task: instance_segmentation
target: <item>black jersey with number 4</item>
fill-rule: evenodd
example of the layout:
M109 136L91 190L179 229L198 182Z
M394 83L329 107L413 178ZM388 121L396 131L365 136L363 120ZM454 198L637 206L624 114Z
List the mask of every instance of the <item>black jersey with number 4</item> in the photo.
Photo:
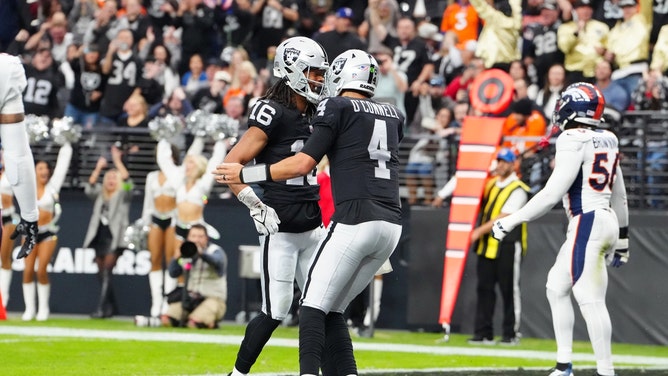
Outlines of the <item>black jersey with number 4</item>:
M265 99L257 102L250 111L248 127L256 127L265 132L268 138L268 143L260 153L255 157L256 163L272 164L294 155L301 150L311 134L311 128L307 118L296 109L288 108L272 100ZM280 232L302 232L310 230L322 224L318 203L319 197L319 190L315 170L307 176L298 177L284 181L268 182L260 184L264 191L263 202L275 209L281 221L279 228Z
M329 159L335 210L332 220L337 222L351 225L374 220L382 220L401 225L401 216L398 173L399 169L398 146L403 136L404 115L394 106L389 104L381 104L369 99L357 99L346 97L334 97L322 101L319 105L313 122L313 134L302 151L318 161L326 153Z

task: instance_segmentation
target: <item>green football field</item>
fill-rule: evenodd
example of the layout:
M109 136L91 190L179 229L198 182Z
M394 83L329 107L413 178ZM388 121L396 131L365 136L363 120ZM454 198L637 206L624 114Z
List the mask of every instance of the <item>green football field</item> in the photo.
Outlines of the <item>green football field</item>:
M166 328L137 328L129 318L94 320L86 318L53 318L46 322L22 322L18 316L11 315L9 320L0 321L0 352L2 360L1 375L226 375L232 368L238 346L243 335L244 326L226 322L217 330L201 330ZM554 363L555 343L551 340L524 338L518 346L472 346L465 343L468 336L453 334L447 344L440 333L421 333L377 329L374 338L353 338L355 352L360 374L389 375L547 375L547 371ZM668 347L624 344L616 344L612 347L619 376L643 375L648 376L668 375ZM298 328L279 327L253 369L253 374L276 375L296 375L298 368ZM575 375L592 375L595 362L588 342L577 342L574 346Z

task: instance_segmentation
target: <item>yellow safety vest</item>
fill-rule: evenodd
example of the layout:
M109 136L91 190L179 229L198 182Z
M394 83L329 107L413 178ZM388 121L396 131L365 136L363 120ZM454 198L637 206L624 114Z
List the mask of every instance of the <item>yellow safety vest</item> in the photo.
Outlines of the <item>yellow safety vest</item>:
M530 188L524 183L518 179L509 183L506 187L500 188L496 185L497 177L490 179L485 188L482 219L479 223L485 223L499 215L508 198L515 189L523 189L529 194ZM489 234L485 234L479 239L476 253L490 259L495 259L498 255L499 241L495 239ZM505 237L503 241L512 241L521 240L522 254L525 255L527 248L527 223L523 223Z

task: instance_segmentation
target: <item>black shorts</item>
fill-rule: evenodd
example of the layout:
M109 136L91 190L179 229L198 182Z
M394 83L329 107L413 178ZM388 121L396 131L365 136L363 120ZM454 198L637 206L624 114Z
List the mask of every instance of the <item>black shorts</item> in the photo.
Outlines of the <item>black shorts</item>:
M100 224L96 235L94 239L90 243L89 247L95 249L96 258L102 258L108 254L114 253L116 251L110 246L112 245L113 237L110 230L108 226Z
M188 234L190 227L190 225L184 224L177 224L175 228L175 232L177 239L182 240L183 242L183 240L187 239Z
M164 231L171 226L172 220L172 218L169 218L161 219L155 216L152 216L152 223L156 225Z
M54 232L50 231L46 231L44 232L38 233L36 239L36 243L38 244L56 235Z
M11 224L13 219L11 214L7 215L3 215L2 218L2 224L3 226L9 224Z

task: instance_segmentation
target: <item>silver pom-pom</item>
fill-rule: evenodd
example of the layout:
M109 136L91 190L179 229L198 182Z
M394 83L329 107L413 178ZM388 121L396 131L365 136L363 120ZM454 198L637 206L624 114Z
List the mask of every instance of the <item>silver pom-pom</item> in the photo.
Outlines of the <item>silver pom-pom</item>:
M210 129L208 134L211 136L214 141L229 139L233 145L236 141L238 135L239 121L232 118L224 114L212 114L208 122Z
M190 132L192 134L198 137L203 137L207 136L208 132L207 125L208 127L208 121L211 115L207 112L199 109L192 112L186 119L186 126Z
M122 244L125 248L130 250L137 251L146 250L148 246L148 234L150 227L146 225L139 219L129 226L126 229L123 235L123 239Z
M184 128L184 124L182 119L178 117L171 114L169 114L163 117L157 117L151 120L148 124L151 136L156 140L169 139L173 137L182 132Z
M50 132L50 134L55 143L61 146L68 142L71 143L76 143L81 138L82 132L82 125L74 124L73 117L63 117L63 118L54 120Z
M49 128L48 126L49 118L45 116L39 116L32 114L27 114L24 120L29 137L30 144L34 144L49 138Z

